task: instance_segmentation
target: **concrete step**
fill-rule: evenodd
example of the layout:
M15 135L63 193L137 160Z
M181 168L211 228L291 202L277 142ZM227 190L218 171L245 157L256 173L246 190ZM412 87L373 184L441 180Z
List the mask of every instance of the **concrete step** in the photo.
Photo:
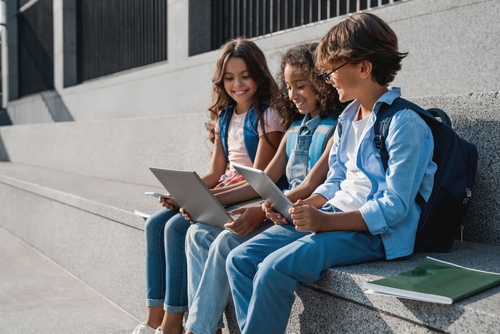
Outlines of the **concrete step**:
M139 321L57 264L1 227L0 228L0 283L0 295L2 296L0 306L0 332L4 334L33 333L48 334L61 333L84 334L93 333L120 334L131 333Z
M147 191L153 191L162 193L166 191L157 180L157 186L153 186L129 183L99 178L19 163L0 162L0 183L74 207L92 214L101 216L114 221L143 230L144 220L133 213L135 209L150 211L161 209L156 199L143 193Z
M496 333L500 327L500 286L491 289L470 297L451 305L445 305L374 295L365 295L363 287L365 282L394 275L414 268L427 256L481 270L500 273L499 246L456 241L448 253L416 253L406 259L393 261L378 261L364 264L329 269L324 278L305 288L305 292L298 291L297 295L304 305L304 312L300 317L302 326L322 322L329 323L330 332L349 332L353 321L356 323L356 332L372 333L376 332L411 333L429 329L437 332L464 333ZM348 310L338 305L348 305L347 308L356 310L361 314L351 317ZM313 290L312 295L308 290ZM359 321L354 321L359 317Z
M101 179L43 168L13 163L0 163L0 200L3 204L1 215L1 226L41 252L137 319L145 319L144 295L145 287L143 218L134 214L135 209L154 209L157 204L153 197L143 195L143 191L162 191L147 186ZM497 259L500 246L456 241L452 249L447 254L415 254L404 260L376 262L353 266L341 267L328 270L325 277L314 284L299 289L287 333L332 333L355 332L364 333L381 332L404 333L449 332L455 333L472 332L491 332L500 327L500 286L451 305L439 305L380 296L364 295L363 282L396 274L413 268L427 255L468 267L500 273L500 263ZM230 326L224 333L239 332L230 312L226 321Z

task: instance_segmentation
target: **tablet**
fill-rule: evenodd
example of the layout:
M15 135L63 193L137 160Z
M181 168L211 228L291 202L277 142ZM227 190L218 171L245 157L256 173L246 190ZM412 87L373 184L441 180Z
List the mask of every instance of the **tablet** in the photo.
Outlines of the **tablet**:
M292 203L278 187L268 176L265 172L254 168L232 163L232 166L237 170L262 198L264 200L275 210L285 217L291 224L293 222L288 211L293 205Z
M193 220L211 225L214 225L223 228L225 224L231 220L234 220L238 217L231 217L199 176L195 171L183 171L150 167L151 171L165 188L172 196L179 205L187 211Z

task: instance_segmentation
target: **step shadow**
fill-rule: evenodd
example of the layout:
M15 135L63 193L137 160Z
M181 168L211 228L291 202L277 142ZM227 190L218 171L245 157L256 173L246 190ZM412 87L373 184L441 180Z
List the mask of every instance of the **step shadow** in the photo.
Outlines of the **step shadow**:
M6 161L6 162L10 161L10 159L4 144L0 133L0 161Z
M9 115L8 116L7 110L3 109L1 109L0 112L0 126L7 126L12 125L12 122Z
M49 92L45 92L40 94L44 103L54 122L69 122L74 121L74 119L60 95L57 90L54 90Z

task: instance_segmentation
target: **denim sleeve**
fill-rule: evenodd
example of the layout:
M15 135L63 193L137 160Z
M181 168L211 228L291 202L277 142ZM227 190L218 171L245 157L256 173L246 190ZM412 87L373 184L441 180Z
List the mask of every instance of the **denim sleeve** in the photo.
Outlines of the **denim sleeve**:
M407 109L399 112L393 116L386 141L387 150L389 154L388 167L385 174L385 190L375 194L374 198L360 208L361 213L364 218L369 230L373 234L384 234L398 228L402 224L412 224L404 227L409 231L414 231L418 222L418 216L420 212L415 202L415 198L419 190L423 191L424 198L428 197L432 188L433 178L436 166L432 161L432 157L434 145L431 131L425 122L413 111ZM410 215L413 219L407 219Z

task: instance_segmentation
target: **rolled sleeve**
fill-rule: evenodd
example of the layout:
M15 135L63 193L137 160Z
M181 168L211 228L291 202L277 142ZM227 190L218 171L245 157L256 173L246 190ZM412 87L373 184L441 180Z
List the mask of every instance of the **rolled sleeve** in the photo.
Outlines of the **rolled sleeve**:
M316 188L313 194L318 194L322 196L328 200L334 197L337 191L340 190L340 183L345 179L346 171L342 169L339 163L337 154L339 146L338 145L339 139L337 131L335 131L334 140L334 144L330 150L329 161L329 165L330 167L328 172L327 177L324 183Z
M406 108L394 115L390 125L389 134L386 140L386 146L389 154L388 167L385 176L385 189L377 194L359 209L369 229L372 234L379 234L383 237L392 235L386 243L396 243L395 234L399 236L400 240L409 240L414 239L420 213L420 209L415 200L418 192L423 190L422 197L427 198L432 187L434 173L437 166L432 162L433 144L432 132L419 115ZM405 228L398 228L404 223Z

